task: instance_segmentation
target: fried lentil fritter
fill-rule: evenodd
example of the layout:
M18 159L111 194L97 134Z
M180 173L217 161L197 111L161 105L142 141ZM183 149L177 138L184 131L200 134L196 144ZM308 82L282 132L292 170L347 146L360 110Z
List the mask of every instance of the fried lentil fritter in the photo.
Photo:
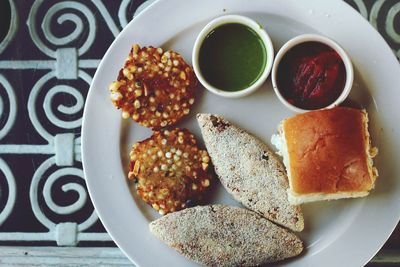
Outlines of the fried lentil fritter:
M137 182L136 187L138 195L146 202L163 215L190 206L190 202L195 202L201 198L202 194L210 184L212 176L209 171L209 167L210 159L207 151L198 149L195 137L188 130L177 128L171 131L166 130L162 131L157 131L149 138L145 140L134 144L130 153L130 162L128 178Z
M190 112L190 109L194 102L195 92L198 82L193 70L184 60L181 55L173 51L168 51L164 52L162 48L146 47L141 48L138 44L133 45L128 57L125 62L124 66L120 71L116 81L111 84L109 88L112 102L118 109L122 109L122 117L126 119L130 117L143 126L154 129L159 129L166 126L173 125Z

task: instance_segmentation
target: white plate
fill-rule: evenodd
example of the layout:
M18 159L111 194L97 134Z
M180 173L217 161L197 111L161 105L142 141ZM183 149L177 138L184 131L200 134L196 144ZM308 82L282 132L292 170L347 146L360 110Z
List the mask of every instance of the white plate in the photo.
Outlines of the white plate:
M288 266L360 266L368 262L384 243L398 222L400 213L400 165L397 161L397 153L400 149L400 114L398 109L400 97L400 67L391 50L378 33L354 10L342 1L320 1L210 0L206 1L188 0L161 0L152 5L135 18L120 34L105 55L94 77L86 103L82 131L82 149L84 170L91 198L102 222L117 244L133 262L140 266L190 266L195 265L153 237L148 230L148 223L159 216L131 193L126 178L127 154L132 143L150 136L152 131L141 127L131 121L122 121L120 112L113 107L109 99L108 85L115 79L133 43L171 48L181 53L189 62L193 44L197 34L208 21L222 14L242 14L255 19L265 26L273 41L276 51L288 39L303 33L321 33L337 41L348 53L353 61L355 69L355 82L350 98L360 103L368 109L373 142L381 150L376 162L380 173L375 190L366 198L303 205L306 228L301 235L307 247L305 253L296 259L285 262ZM227 99L210 94L206 89L197 99L194 108L187 119L180 125L188 128L202 140L194 115L199 112L212 112L221 114L268 143L280 120L293 114L278 101L269 81L256 92L248 97L237 99ZM219 184L210 202L236 204Z

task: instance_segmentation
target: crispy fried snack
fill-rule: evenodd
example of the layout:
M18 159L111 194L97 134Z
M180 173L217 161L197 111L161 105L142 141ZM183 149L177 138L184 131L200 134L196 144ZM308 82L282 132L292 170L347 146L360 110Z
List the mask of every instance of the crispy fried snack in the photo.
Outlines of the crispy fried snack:
M212 176L209 172L209 167L210 159L207 151L198 149L195 137L188 130L177 128L171 131L166 130L162 131L157 131L149 138L143 141L134 144L130 153L130 162L128 178L137 182L136 187L138 195L146 202L163 215L167 213L182 209L190 205L200 199L206 188L210 186Z
M136 43L132 48L126 61L124 66L120 71L117 80L110 85L111 99L113 103L118 109L122 109L122 118L131 118L143 126L155 129L159 129L166 126L175 124L184 116L190 113L190 109L194 102L195 92L198 82L196 77L192 69L184 60L181 55L173 51L168 51L164 52L162 48L146 47L141 48Z

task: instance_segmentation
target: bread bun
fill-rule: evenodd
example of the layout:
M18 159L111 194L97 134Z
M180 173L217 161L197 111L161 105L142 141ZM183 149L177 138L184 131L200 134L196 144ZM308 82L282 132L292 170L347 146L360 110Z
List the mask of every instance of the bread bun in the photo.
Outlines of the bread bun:
M312 111L284 120L280 126L279 135L273 136L272 142L279 150L284 159L284 163L287 169L289 180L289 202L295 204L324 200L366 196L373 187L377 176L377 170L373 166L372 158L377 154L377 149L370 146L370 136L368 130L368 117L366 111L342 107L337 107L332 109Z

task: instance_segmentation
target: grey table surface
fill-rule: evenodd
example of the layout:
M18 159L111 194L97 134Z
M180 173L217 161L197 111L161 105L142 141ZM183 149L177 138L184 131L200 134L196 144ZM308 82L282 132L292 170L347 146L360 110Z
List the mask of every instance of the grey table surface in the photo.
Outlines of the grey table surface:
M80 151L80 131L84 103L91 80L102 57L110 44L126 24L151 2L140 0L121 0L115 1L97 0L54 1L46 0L1 0L0 5L1 22L0 29L0 266L82 266L86 265L115 266L132 265L116 246L99 221L88 195L83 175ZM400 0L344 0L361 13L381 34L392 48L395 55L400 58ZM368 266L400 266L400 232L397 228L389 240Z

